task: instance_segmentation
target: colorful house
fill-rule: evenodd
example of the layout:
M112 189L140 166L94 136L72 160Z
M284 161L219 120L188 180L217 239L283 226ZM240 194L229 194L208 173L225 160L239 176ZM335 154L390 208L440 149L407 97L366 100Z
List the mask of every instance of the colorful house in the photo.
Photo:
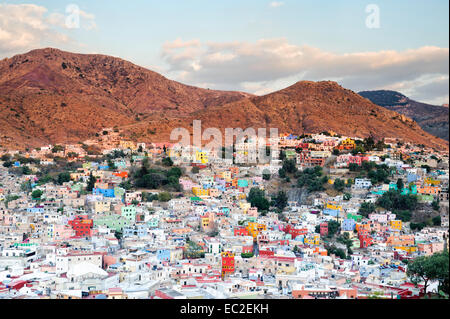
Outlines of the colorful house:
M231 274L235 272L235 254L230 252L223 252L221 253L222 263L222 279L224 279L226 275Z

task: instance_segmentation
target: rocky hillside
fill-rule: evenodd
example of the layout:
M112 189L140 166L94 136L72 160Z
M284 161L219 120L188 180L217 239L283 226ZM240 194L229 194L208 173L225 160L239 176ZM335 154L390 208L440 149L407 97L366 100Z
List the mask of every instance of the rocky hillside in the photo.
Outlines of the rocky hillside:
M14 147L25 146L38 146L44 143L69 142L76 142L91 136L103 127L121 126L139 122L147 116L162 113L166 116L180 116L214 106L218 106L250 96L246 93L217 91L193 87L169 80L159 74L120 59L108 56L75 54L53 49L41 49L0 61L0 144Z
M352 91L344 88L334 82L327 81L319 82L301 81L290 87L264 96L248 98L219 107L215 107L186 116L159 121L155 119L139 125L134 125L129 128L129 132L134 131L143 138L147 127L159 128L160 138L167 139L172 129L178 127L191 128L193 119L201 120L203 129L210 127L216 127L222 129L239 127L244 129L250 127L257 128L278 128L280 132L290 132L300 134L327 131L333 131L343 135L363 137L373 136L376 140L385 137L397 137L405 140L438 148L448 148L447 142L423 131L412 119L374 104Z
M377 91L365 91L358 93L362 96L368 99L378 105L405 115L413 119L427 132L448 141L449 139L449 111L448 107L427 104L415 101L396 91L381 90Z
M13 148L37 147L49 143L76 143L91 137L100 130L107 127L118 127L126 137L147 141L167 141L173 128L183 127L191 130L193 119L202 120L203 127L232 128L278 128L280 132L309 133L331 130L341 134L364 137L371 135L376 138L395 137L439 148L448 148L448 143L425 132L410 118L379 106L334 82L299 82L288 88L263 96L255 96L247 93L217 91L193 87L169 80L156 73L123 60L109 56L75 54L52 49L41 49L0 61L0 145Z

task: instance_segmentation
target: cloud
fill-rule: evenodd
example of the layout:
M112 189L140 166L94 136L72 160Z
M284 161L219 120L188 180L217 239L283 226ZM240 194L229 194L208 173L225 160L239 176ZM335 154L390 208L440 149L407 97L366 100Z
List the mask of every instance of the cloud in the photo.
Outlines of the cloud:
M50 12L45 7L32 4L0 4L0 55L4 56L42 47L45 46L61 46L75 43L67 33L69 26L66 22L69 16L75 12L69 12L65 15L55 12ZM78 15L79 26L86 30L96 29L95 16L81 10L74 13Z
M284 2L272 2L268 5L270 5L270 7L276 8L284 5Z
M165 44L162 49L162 57L169 66L169 73L177 79L191 84L210 83L214 88L243 90L254 87L253 93L280 89L300 80L334 80L355 91L368 90L392 87L410 86L410 92L414 93L414 86L418 89L427 83L441 83L435 81L445 76L448 80L449 56L449 49L430 46L402 51L384 51L338 54L305 45L301 46L290 44L285 38L279 39L262 39L253 43L245 42L203 43L196 41L183 41L179 39ZM422 94L423 98L432 99L444 89L442 84L438 93L430 90L428 96Z

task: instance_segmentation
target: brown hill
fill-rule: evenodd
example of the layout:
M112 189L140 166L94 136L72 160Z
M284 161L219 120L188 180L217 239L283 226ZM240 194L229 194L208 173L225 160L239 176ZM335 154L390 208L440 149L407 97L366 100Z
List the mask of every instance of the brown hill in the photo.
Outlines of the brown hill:
M173 128L180 127L191 129L193 119L201 120L203 129L210 127L216 127L222 130L228 127L233 128L239 127L243 129L250 127L256 128L278 128L280 133L315 133L325 131L333 131L343 135L362 137L372 136L376 139L387 137L399 138L412 142L442 149L448 148L447 142L423 131L416 122L407 117L374 104L352 91L344 88L334 82L327 81L321 82L302 81L280 91L259 97L252 97L228 104L221 107L216 107L203 111L196 112L191 115L157 122L157 119L129 127L128 132L132 131L143 139L146 135L145 128L150 127L155 128L160 125L158 139L168 139Z
M166 116L179 116L214 106L218 106L250 96L246 93L219 91L197 88L169 80L158 74L123 60L109 56L76 54L48 48L33 51L0 61L0 144L12 147L33 147L48 143L78 142L92 135L105 127L121 126L138 122L148 115L162 113Z
M409 117L415 121L427 132L448 141L449 139L449 111L448 107L423 103L415 101L396 91L382 90L376 91L367 91L359 92L359 94L376 104Z
M17 148L36 147L48 143L74 143L87 139L103 128L116 126L121 128L125 136L144 141L167 141L173 128L180 127L191 129L193 119L202 120L203 128L214 127L222 129L229 127L253 128L276 127L280 132L305 133L332 131L351 136L398 137L406 140L439 148L448 148L448 143L425 132L411 119L376 105L357 94L340 86L334 82L299 82L283 90L259 97L240 92L217 91L197 88L169 80L158 74L123 60L109 56L75 54L52 49L41 49L0 61L0 145Z

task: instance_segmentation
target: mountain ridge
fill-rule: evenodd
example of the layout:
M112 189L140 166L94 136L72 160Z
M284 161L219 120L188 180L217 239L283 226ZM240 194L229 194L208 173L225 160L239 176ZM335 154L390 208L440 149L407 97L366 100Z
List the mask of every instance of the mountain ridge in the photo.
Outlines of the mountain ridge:
M193 119L201 119L205 127L216 127L222 129L229 127L277 127L280 131L296 133L331 130L344 135L363 137L370 135L378 138L397 137L438 148L448 148L448 143L423 132L417 124L409 118L376 105L352 91L330 81L300 81L282 90L259 96L243 92L223 91L203 89L170 80L155 72L121 59L109 56L71 53L51 48L35 50L0 61L0 144L9 148L24 148L37 147L50 143L77 143L89 138L102 129L108 127L123 128L124 138L138 138L148 142L168 141L171 130L176 127L191 128Z
M388 90L377 90L375 91L363 91L358 93L363 97L368 98L371 102L409 117L416 121L425 131L433 135L448 141L449 139L449 111L448 107L429 104L416 101L411 99L400 92Z

